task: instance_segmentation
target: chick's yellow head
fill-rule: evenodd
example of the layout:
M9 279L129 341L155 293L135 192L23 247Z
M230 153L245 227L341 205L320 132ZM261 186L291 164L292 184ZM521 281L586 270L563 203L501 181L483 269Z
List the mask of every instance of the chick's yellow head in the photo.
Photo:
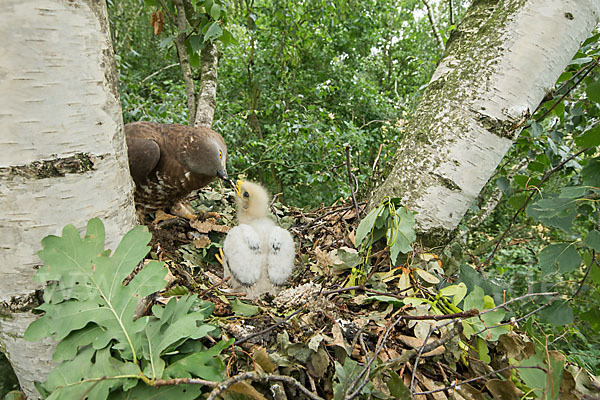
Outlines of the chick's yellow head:
M269 199L269 195L266 189L260 185L252 182L237 180L235 190L237 195L236 199L238 207L238 219L241 221L246 221L258 218L266 217L268 212Z

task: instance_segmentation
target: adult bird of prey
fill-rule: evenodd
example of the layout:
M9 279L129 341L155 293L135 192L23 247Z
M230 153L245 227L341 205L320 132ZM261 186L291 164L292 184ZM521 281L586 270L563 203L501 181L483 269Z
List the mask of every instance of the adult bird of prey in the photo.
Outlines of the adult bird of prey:
M173 206L192 192L208 184L218 177L231 184L226 171L227 147L222 136L209 128L170 124L161 124L149 122L134 122L125 125L125 129L130 171L136 187L134 195L136 206L139 212L148 212Z
M232 287L246 291L246 297L255 298L264 293L275 294L279 288L291 275L294 265L295 252L293 239L289 232L276 225L274 221L268 217L269 197L267 191L260 185L246 181L237 181L236 187L238 216L238 225L232 228L227 235L223 244L224 262L224 277L231 277Z

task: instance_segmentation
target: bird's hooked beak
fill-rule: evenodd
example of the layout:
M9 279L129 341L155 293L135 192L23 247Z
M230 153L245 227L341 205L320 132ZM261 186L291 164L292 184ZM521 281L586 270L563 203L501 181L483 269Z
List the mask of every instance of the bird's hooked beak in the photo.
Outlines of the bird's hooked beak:
M242 197L241 192L241 186L243 182L242 180L237 180L234 188L237 195L237 196L241 198Z
M228 183L231 187L235 187L235 186L233 182L228 176L226 171L224 170L218 170L216 176L217 174L217 177L223 180Z

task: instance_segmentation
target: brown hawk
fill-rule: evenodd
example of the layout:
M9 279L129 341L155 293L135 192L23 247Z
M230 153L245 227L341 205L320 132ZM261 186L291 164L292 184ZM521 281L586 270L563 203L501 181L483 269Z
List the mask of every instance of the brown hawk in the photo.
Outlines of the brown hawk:
M148 212L173 206L192 192L208 184L218 177L230 183L226 170L227 147L221 135L209 128L170 124L161 124L149 122L133 122L125 125L125 129L130 171L136 186L134 196L136 205L139 211Z

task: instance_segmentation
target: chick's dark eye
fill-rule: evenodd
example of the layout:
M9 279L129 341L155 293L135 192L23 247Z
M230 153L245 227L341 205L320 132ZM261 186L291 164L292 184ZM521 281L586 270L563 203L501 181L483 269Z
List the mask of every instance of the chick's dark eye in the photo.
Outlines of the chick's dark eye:
M243 195L246 199L247 198L249 197L249 193L248 192L244 192Z

